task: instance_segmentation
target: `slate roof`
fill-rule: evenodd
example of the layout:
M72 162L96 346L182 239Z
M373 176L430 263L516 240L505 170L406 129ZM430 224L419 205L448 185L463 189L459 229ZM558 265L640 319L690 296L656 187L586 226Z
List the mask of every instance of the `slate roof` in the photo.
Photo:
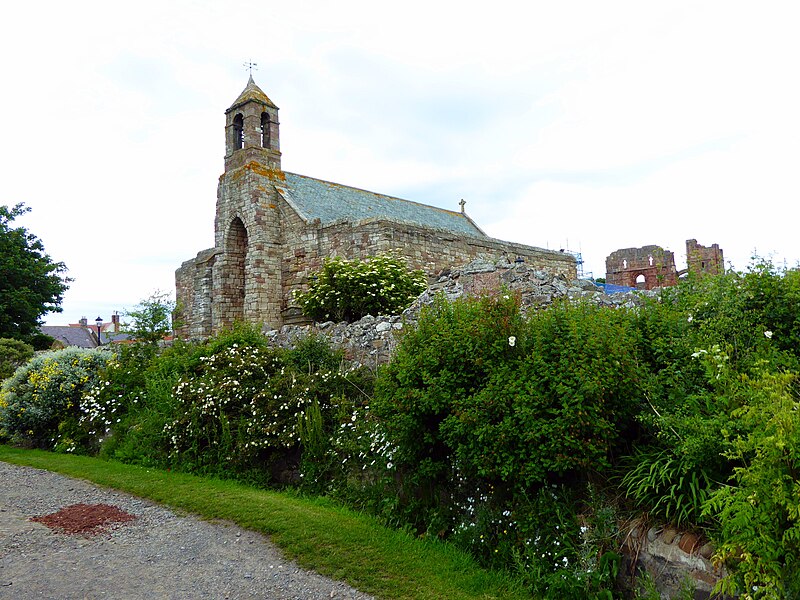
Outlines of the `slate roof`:
M441 230L453 233L485 238L485 233L464 213L442 209L436 207L287 172L284 186L275 185L279 192L306 222L310 222L319 219L322 226L340 222L356 222L369 219L386 220Z
M133 341L133 338L130 334L118 332L111 332L101 331L101 341L103 345L114 343L123 342Z
M65 346L76 346L82 348L97 348L97 341L96 334L82 327L60 326L41 326L39 331L65 344Z

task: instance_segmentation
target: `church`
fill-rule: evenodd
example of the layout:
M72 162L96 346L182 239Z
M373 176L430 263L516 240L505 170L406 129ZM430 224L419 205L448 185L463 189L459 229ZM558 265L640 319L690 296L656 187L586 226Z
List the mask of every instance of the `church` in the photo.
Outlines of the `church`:
M219 179L216 208L214 245L184 263L176 270L176 333L181 337L208 337L240 321L278 329L298 310L292 304L292 291L306 288L310 276L320 268L325 257L365 258L393 250L406 258L410 267L422 269L432 278L445 269L482 257L495 261L524 262L531 267L575 279L577 262L572 254L493 239L485 234L463 209L454 211L283 171L281 167L280 134L278 108L250 77L244 90L226 111L224 172Z

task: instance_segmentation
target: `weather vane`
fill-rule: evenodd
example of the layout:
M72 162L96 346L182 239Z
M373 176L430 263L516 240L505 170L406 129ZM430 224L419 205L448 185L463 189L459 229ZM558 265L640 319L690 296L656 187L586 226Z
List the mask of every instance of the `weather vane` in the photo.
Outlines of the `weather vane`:
M250 76L252 77L252 71L253 71L255 67L257 71L257 63L251 62L253 61L249 61L245 63L242 64L247 68L248 68Z

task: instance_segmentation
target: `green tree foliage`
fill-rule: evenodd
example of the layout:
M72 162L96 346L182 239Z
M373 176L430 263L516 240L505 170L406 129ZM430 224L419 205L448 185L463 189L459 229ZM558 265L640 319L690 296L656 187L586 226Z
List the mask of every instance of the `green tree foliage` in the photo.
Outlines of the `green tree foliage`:
M329 494L419 534L446 537L493 567L516 570L528 576L534 598L612 598L620 563L618 522L633 510L687 527L701 527L715 542L729 575L720 588L743 597L792 598L800 596L800 458L800 327L800 274L761 262L744 272L687 280L629 308L610 309L566 300L524 315L513 293L448 302L441 298L422 310L419 322L404 327L392 362L378 371L377 390L367 371L353 370L319 338L306 338L290 350L273 349L257 328L239 326L202 343L136 344L120 349L114 359L90 366L98 375L93 385L81 359L68 369L40 364L33 375L12 377L0 400L3 427L22 441L94 453L142 464L210 472L265 483L272 464L302 477L294 482L307 491ZM39 402L20 403L20 393Z
M71 280L63 275L67 271L64 263L54 262L44 249L42 242L24 228L11 226L14 219L31 210L21 203L11 208L0 204L0 336L18 339L46 347L38 331L42 316L50 312L61 312L60 304Z
M34 353L34 347L19 340L7 338L0 338L0 380L4 379L11 376L17 368L33 357Z
M634 422L642 396L635 319L628 311L612 311L591 305L562 302L524 317L513 293L450 302L440 297L423 311L416 327L405 332L392 362L379 375L373 407L393 447L397 499L392 509L397 519L422 531L452 538L491 565L507 569L512 563L529 574L536 593L564 599L608 592L613 586L619 556L610 551L610 543L599 544L598 527L581 527L577 516L587 481L608 467ZM584 510L584 523L594 518L592 510Z
M125 316L131 320L124 323L123 331L129 334L137 341L154 344L159 342L172 333L172 318L175 308L175 302L170 299L170 293L155 291L147 298L143 300L132 310L126 311Z
M318 321L328 320L353 322L367 315L380 315L397 314L407 307L426 287L426 277L421 270L409 270L405 260L395 254L388 253L378 255L363 261L359 259L348 260L338 256L325 259L322 269L310 278L311 282L307 291L295 294L295 300L306 315Z
M398 449L396 460L409 488L404 495L418 504L429 500L434 513L455 475L477 486L488 486L510 499L562 477L574 477L606 467L622 433L632 425L640 397L635 330L628 314L562 302L525 320L520 314L518 299L508 295L449 303L442 298L422 313L418 327L404 335L396 356L379 377L374 407ZM409 514L425 520L426 516L419 506L409 506Z

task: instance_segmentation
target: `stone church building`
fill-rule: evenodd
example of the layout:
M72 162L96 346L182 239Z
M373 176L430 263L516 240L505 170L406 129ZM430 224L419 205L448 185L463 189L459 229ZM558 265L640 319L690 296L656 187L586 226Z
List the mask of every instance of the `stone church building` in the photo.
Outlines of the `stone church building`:
M482 255L492 260L523 261L534 268L575 279L577 263L571 254L497 240L486 235L463 210L453 211L282 171L278 108L250 78L244 90L226 111L224 172L219 179L216 209L214 246L183 263L176 272L177 334L182 337L206 337L240 321L279 328L293 312L292 291L306 287L309 275L320 268L324 258L335 255L360 259L395 249L406 258L411 268L421 268L432 278L446 268L463 264Z

